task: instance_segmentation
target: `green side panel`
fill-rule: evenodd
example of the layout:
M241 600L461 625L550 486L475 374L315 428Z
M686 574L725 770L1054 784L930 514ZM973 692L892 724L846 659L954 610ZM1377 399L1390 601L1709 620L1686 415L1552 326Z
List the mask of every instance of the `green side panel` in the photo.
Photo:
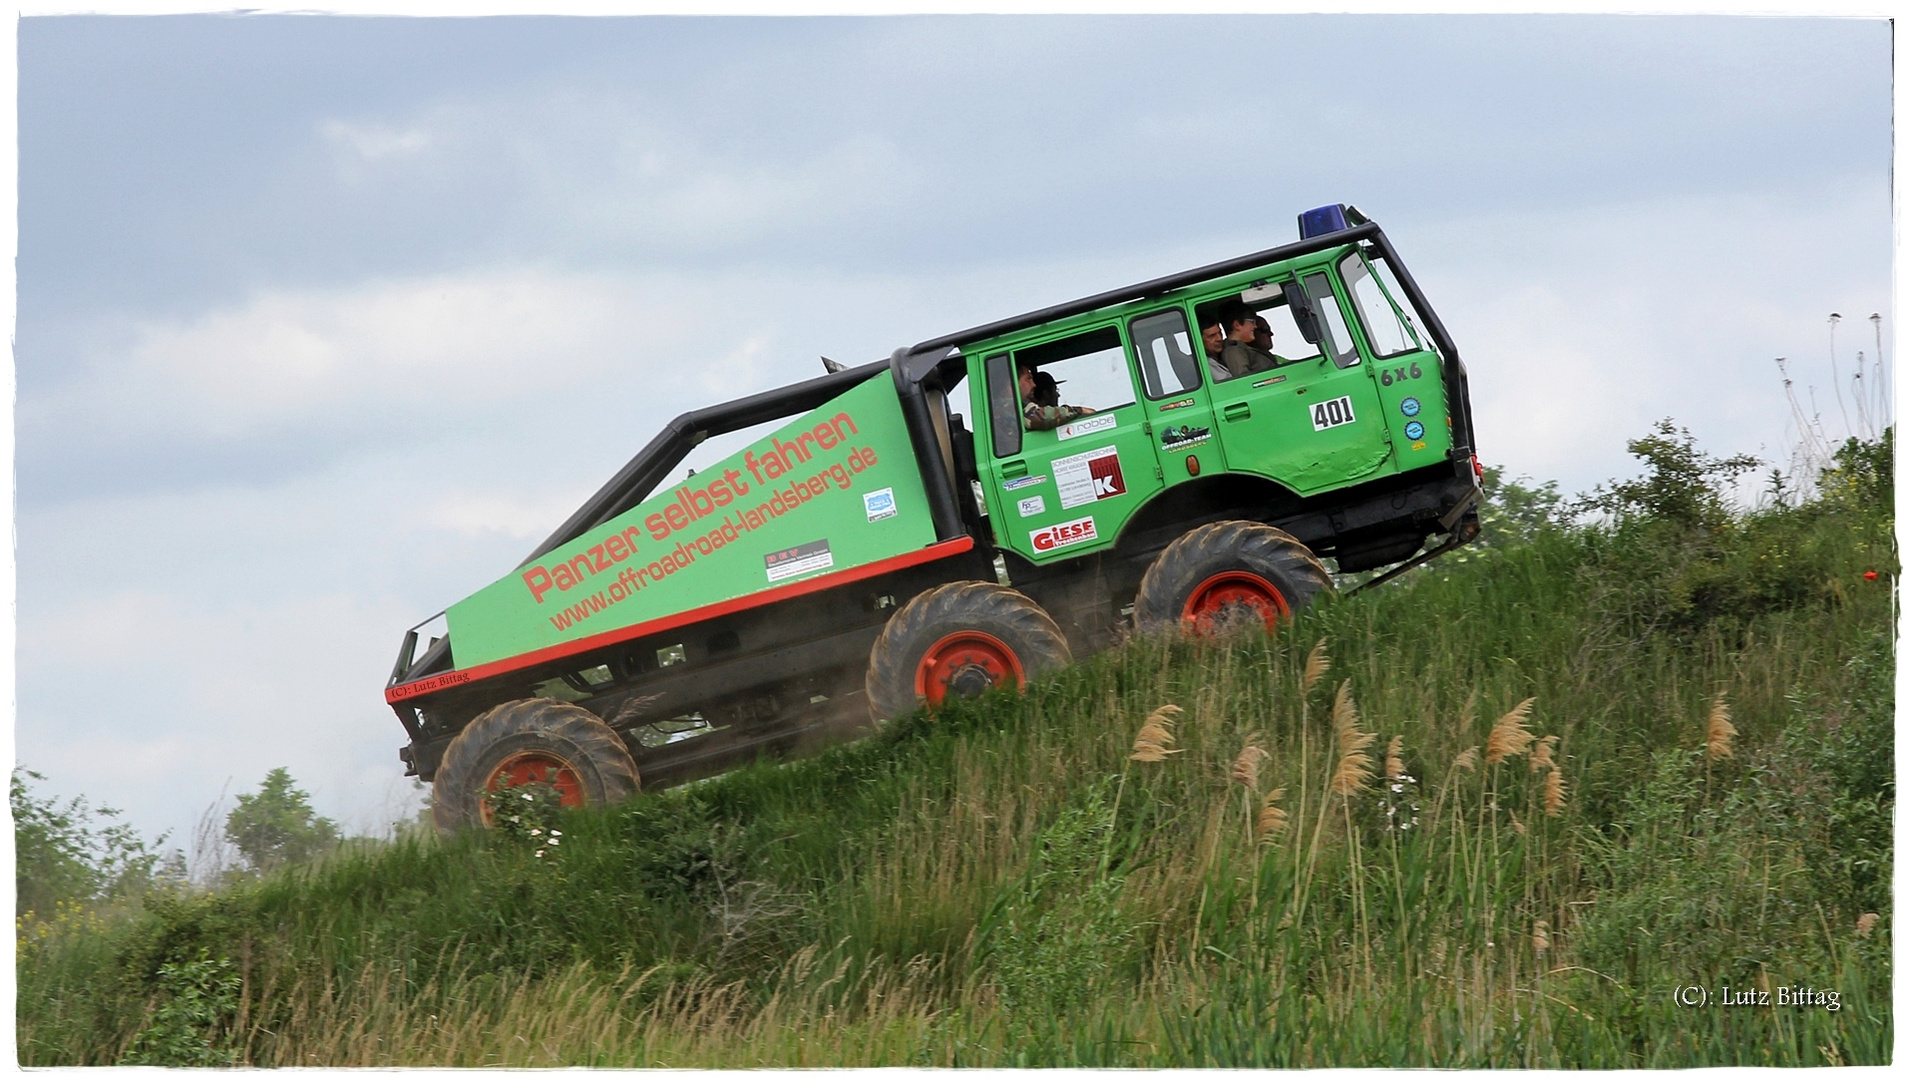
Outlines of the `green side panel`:
M446 619L460 670L915 551L934 540L926 498L892 379L876 376L718 463L519 569L448 609Z
M1373 371L1397 466L1402 471L1444 462L1451 447L1450 414L1446 400L1442 370L1437 354L1428 350L1373 362Z

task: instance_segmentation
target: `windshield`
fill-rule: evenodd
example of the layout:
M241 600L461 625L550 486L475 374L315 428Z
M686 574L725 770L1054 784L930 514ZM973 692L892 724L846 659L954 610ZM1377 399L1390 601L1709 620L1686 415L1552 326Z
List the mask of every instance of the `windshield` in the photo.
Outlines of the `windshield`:
M1381 261L1376 268L1355 251L1341 260L1340 271L1351 295L1375 357L1383 359L1424 348L1422 335L1410 309L1391 298L1402 295L1394 281L1382 281L1380 277L1391 278L1389 271Z

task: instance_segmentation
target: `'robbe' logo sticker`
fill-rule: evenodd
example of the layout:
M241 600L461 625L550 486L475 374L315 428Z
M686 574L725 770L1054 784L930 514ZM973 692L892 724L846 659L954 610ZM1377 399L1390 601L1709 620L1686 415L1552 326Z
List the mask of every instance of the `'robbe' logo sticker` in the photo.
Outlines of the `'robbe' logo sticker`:
M1114 428L1119 420L1111 412L1087 417L1064 424L1056 429L1059 440L1063 441L1089 434Z

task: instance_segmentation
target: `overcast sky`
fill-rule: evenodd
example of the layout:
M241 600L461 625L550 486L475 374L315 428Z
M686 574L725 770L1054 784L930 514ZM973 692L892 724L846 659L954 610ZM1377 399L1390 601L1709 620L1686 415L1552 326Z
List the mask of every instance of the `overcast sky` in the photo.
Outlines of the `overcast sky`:
M1299 210L1351 201L1384 225L1451 330L1469 367L1482 457L1573 492L1634 470L1623 443L1671 415L1714 451L1787 458L1789 412L1772 358L1786 355L1831 411L1828 313L1839 310L1842 373L1875 344L1868 313L1890 314L1891 39L1885 21L1703 17L1214 17L774 19L412 19L193 16L28 18L19 24L17 339L17 756L63 794L85 793L180 841L228 781L236 793L286 764L326 815L375 830L408 792L395 752L404 734L380 694L403 629L499 577L678 412L820 374L819 353L852 363L958 328L1295 239Z

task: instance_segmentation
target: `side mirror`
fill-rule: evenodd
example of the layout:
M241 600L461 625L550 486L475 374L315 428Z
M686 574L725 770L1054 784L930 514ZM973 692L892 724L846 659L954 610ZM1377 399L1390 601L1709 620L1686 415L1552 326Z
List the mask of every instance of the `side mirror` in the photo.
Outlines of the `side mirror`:
M1317 317L1310 299L1297 281L1283 283L1282 290L1289 309L1302 336L1307 343L1316 345L1320 342L1321 336Z

